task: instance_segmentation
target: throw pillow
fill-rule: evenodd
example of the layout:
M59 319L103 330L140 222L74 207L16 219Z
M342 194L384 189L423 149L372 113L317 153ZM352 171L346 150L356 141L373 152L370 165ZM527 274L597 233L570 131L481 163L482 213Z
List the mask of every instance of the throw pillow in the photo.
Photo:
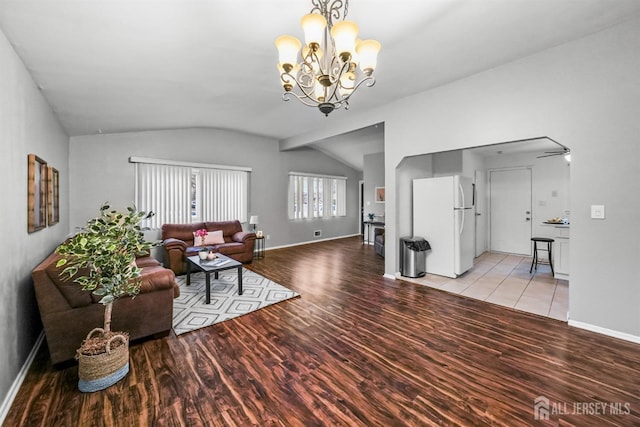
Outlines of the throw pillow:
M222 230L219 230L215 231L210 231L205 237L204 245L211 245L224 244L225 242L223 235L223 231Z

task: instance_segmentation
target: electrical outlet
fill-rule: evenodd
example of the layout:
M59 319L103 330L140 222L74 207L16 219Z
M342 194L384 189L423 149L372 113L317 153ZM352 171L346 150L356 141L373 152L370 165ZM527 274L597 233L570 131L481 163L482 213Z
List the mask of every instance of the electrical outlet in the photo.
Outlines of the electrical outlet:
M267 234L266 237L267 241L268 240L270 239L270 235Z
M322 234L321 230L315 230L314 233L314 237L320 237Z

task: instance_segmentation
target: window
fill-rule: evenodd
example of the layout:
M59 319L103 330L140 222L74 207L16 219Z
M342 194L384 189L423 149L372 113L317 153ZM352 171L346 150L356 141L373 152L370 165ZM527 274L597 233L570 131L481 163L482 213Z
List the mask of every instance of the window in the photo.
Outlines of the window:
M346 216L346 177L340 177L328 176L291 172L289 176L288 209L290 219L326 218L342 216Z
M182 223L237 220L247 222L248 200L248 183L250 168L236 168L224 166L176 162L132 157L129 161L136 164L136 204L139 210L152 211L156 214L144 225L153 229L161 228L164 223Z

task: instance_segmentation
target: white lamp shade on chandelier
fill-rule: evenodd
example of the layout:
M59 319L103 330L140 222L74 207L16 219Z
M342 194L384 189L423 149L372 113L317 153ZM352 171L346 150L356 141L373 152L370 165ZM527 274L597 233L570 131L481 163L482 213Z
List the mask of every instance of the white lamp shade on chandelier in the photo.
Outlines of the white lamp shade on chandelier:
M375 82L373 74L377 65L377 57L382 45L375 40L357 40L359 26L353 21L345 20L348 8L348 0L313 0L314 6L309 14L303 16L301 20L305 41L304 45L295 37L288 35L279 36L275 42L279 55L278 69L284 90L283 99L288 102L293 96L305 105L316 107L326 115L344 105L345 109L349 109L349 100L353 93L364 83L370 88ZM334 23L334 19L339 20L344 19Z

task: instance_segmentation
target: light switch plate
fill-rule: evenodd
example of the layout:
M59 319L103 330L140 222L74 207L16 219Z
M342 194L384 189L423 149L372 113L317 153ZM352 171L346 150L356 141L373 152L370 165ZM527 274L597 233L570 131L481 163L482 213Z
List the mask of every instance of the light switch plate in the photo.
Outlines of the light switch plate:
M594 219L605 219L605 206L603 205L591 205L591 218Z

